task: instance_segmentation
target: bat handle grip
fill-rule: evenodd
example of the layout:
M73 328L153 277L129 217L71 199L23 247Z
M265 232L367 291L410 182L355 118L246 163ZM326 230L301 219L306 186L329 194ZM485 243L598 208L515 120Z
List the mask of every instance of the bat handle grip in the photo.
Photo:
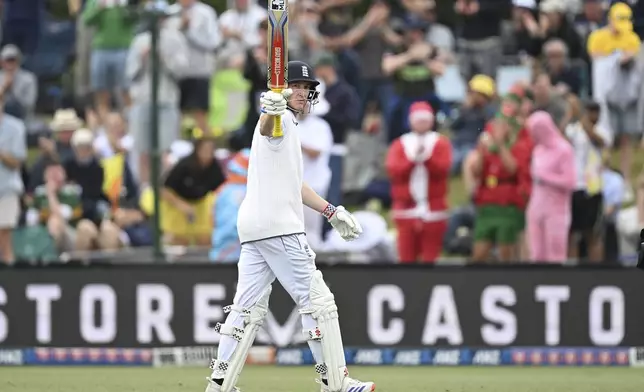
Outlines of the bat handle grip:
M273 137L282 137L283 135L282 125L281 116L275 116L274 120ZM282 92L282 89L272 89L273 92L280 93Z

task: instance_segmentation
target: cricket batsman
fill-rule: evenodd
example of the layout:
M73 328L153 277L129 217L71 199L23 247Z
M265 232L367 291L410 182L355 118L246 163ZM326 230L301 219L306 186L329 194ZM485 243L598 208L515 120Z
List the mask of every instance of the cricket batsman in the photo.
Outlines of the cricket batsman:
M315 265L315 254L308 245L305 233L303 211L304 205L321 213L347 242L355 239L363 232L357 220L343 207L331 205L303 182L303 161L301 145L296 128L299 114L310 112L318 99L317 82L311 67L303 62L291 60L288 64L288 88L279 93L271 91L262 94L260 100L262 114L254 131L248 169L247 192L239 210L237 226L241 245L241 252L238 264L238 282L233 304L225 309L228 313L225 323L216 325L221 336L217 358L211 361L212 372L205 392L239 392L235 385L257 333L267 313L272 283L277 279L296 303L302 316L303 331L316 362L315 371L320 374L321 392L375 392L375 384L350 378L347 370L336 305L333 295ZM283 136L273 137L274 123L277 117L281 119Z

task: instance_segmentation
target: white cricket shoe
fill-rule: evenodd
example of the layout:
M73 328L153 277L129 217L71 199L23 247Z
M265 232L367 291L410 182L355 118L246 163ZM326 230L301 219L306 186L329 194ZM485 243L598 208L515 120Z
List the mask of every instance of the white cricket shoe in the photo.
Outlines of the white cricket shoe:
M373 392L377 389L375 383L371 382L363 382L349 377L345 377L342 385L341 392ZM330 390L320 379L316 380L321 384L321 392L330 392Z
M206 392L221 392L222 387L211 379L212 378L207 377L208 383L207 387L205 391ZM234 387L232 391L233 392L241 392L239 388L235 387Z

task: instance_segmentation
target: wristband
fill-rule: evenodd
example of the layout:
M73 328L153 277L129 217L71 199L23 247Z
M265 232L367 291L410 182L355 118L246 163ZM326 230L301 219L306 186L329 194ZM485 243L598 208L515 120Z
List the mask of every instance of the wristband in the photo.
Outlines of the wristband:
M335 213L336 211L336 207L333 205L329 203L322 212L321 214L328 220L330 220Z

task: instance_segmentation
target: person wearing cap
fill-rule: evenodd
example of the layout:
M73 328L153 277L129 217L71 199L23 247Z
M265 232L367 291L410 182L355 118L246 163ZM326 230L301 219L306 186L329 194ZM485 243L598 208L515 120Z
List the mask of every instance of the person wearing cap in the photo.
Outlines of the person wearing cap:
M181 159L169 170L164 179L161 194L161 227L165 237L164 241L170 245L180 245L187 246L194 245L210 247L211 243L212 228L211 211L213 199L213 193L225 180L224 174L218 162L215 158L215 139L209 134L205 134L199 129L195 129L193 133L194 147L189 155Z
M452 163L452 148L448 138L432 130L435 116L433 108L427 103L421 101L412 104L409 111L410 132L401 136L394 141L388 151L385 165L391 182L392 214L398 233L397 241L399 261L403 263L425 262L433 263L440 255L449 216L447 198L450 170Z
M38 139L39 149L39 154L29 171L29 179L27 187L27 193L33 192L36 188L44 183L44 172L48 162L53 161L60 163L65 161L73 156L73 150L70 143L72 136L75 131L83 126L83 122L78 116L75 110L71 109L60 109L55 112L53 119L49 124L50 129L53 137L43 136Z
M17 46L9 44L3 47L0 53L1 68L0 73L0 94L4 96L4 111L23 120L28 120L33 118L36 103L38 95L38 84L36 76L31 72L21 68L21 59L22 55Z
M633 30L633 13L629 5L622 2L617 2L609 9L608 16L608 25L591 33L588 39L587 46L588 53L592 58L609 56L616 52L621 52L623 61L625 62L632 58L639 52L641 41L637 34Z
M151 67L151 35L150 31L144 31L135 36L129 49L125 70L125 74L129 85L129 92L132 104L129 116L129 133L134 140L133 150L137 153L138 160L135 165L142 188L146 188L150 181L149 158L151 138L150 131L150 122L152 106L151 87L152 74ZM164 153L168 151L172 142L179 138L181 112L179 107L181 95L178 79L188 70L188 43L184 35L178 30L169 25L167 15L173 9L165 8L166 16L161 19L158 46L158 53L161 64L158 87L158 130L153 130L159 134L159 149Z
M459 109L458 116L451 125L452 135L451 139L453 150L452 174L460 173L463 162L468 154L476 148L479 136L486 123L494 116L495 109L493 102L496 96L496 88L494 80L487 75L479 74L473 77L468 84L469 89L468 94L464 103Z
M533 146L529 135L523 126L530 108L529 90L522 83L512 87L503 100L497 116L486 125L485 131L481 135L477 148L468 156L463 168L466 185L471 191L476 210L474 233L474 244L472 258L476 263L489 261L492 248L496 243L499 261L508 262L516 259L521 248L521 237L525 224L524 212L528 202L531 189L530 160Z
M637 58L641 45L640 39L633 29L633 13L628 4L620 2L614 4L610 9L608 15L608 26L593 32L588 41L588 52L592 58L604 58L618 53L615 63L610 74L602 79L604 86L601 96L595 97L599 103L606 105L606 118L613 134L615 144L619 147L620 169L627 181L631 178L634 147L633 140L641 138L644 127L639 117L638 110L641 88L640 89L642 75L640 67L637 63ZM627 191L627 199L632 199L633 195L632 187Z
M63 163L68 184L77 184L81 189L81 197L82 215L76 226L75 250L79 251L104 250L113 250L121 247L120 234L121 230L112 222L108 219L110 215L110 208L109 199L104 192L105 174L104 169L95 154L93 148L94 136L93 132L84 128L75 131L71 139L71 144L74 151L74 156Z
M435 78L439 77L445 72L445 64L440 55L440 50L425 42L428 27L427 23L414 17L405 24L404 43L390 53L386 53L382 59L382 66L384 74L392 79L394 91L390 99L389 110L388 139L389 143L409 130L407 114L412 103L418 101L425 101L437 110L441 108L442 103L435 90Z
M9 264L15 262L12 241L12 233L18 222L21 210L20 199L25 187L21 175L21 167L27 158L26 131L24 123L18 119L5 113L0 115L0 260Z

